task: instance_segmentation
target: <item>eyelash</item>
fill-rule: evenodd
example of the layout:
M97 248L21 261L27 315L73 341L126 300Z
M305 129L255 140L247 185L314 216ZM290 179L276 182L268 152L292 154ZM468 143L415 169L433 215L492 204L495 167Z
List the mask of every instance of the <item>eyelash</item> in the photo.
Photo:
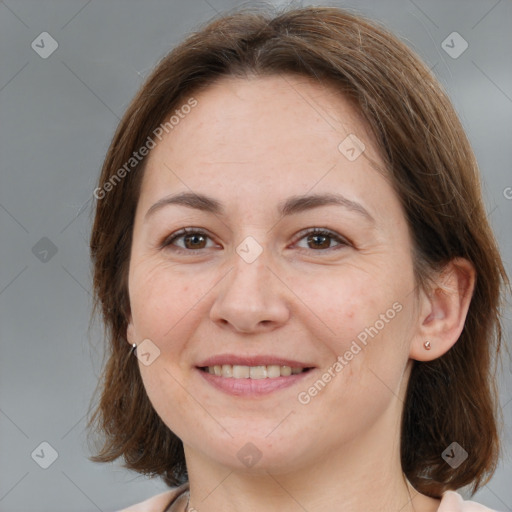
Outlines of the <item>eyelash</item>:
M294 242L296 243L308 236L325 236L331 238L340 244L334 247L330 247L326 249L321 249L317 250L313 249L303 249L316 252L325 252L339 249L345 246L351 246L352 244L346 239L329 230L318 228L312 228L300 232ZM188 235L199 235L211 239L210 234L199 228L184 228L167 237L160 245L161 249L168 248L172 245L173 242ZM171 251L179 253L195 254L204 250L207 248L194 250L192 249L185 249L174 246Z

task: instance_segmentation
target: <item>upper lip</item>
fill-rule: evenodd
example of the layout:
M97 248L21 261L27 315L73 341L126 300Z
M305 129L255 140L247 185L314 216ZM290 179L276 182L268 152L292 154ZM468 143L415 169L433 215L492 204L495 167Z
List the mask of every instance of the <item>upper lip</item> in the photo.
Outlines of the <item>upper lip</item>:
M205 367L210 367L218 365L229 365L252 366L267 366L271 365L288 366L296 368L313 368L314 365L307 363L271 355L242 356L231 354L223 354L221 355L217 355L204 360L196 366L200 368Z

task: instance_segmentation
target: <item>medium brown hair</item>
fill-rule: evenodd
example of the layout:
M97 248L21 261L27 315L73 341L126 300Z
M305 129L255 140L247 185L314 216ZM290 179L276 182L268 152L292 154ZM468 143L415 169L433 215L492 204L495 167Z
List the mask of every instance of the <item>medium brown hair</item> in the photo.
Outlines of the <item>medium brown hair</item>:
M130 104L117 129L107 153L97 187L103 188L169 115L195 93L224 76L240 77L297 74L334 86L343 97L353 102L378 144L383 163L404 209L413 241L415 273L418 285L427 288L429 275L459 256L473 263L478 277L464 328L458 342L442 356L430 362L414 361L402 416L401 447L402 471L420 493L439 498L444 491L473 484L472 493L489 481L495 471L501 450L498 432L500 414L496 382L496 365L501 345L500 302L507 277L483 205L477 161L451 102L428 68L407 46L376 22L335 7L310 7L277 11L248 8L215 18L189 37L161 60ZM187 475L182 442L162 421L150 403L139 372L137 357L132 356L125 336L130 309L127 282L134 218L146 157L97 201L90 246L94 270L95 311L101 308L108 344L107 360L99 386L101 397L87 426L102 434L102 449L90 460L107 463L123 456L126 467L150 476L160 475L170 487L186 482ZM455 440L469 453L466 462L453 469L440 455Z

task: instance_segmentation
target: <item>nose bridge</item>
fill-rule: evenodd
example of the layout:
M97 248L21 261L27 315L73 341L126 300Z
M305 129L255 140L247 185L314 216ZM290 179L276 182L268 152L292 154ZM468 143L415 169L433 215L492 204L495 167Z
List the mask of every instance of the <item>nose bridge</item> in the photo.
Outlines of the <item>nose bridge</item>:
M229 281L229 287L234 289L236 295L238 289L243 293L249 292L253 295L258 294L260 300L264 298L261 294L265 294L265 291L270 291L272 285L269 278L271 273L268 267L271 263L271 256L270 251L261 244L252 236L248 236L236 247L233 256L232 264L233 268L232 275Z
M235 249L230 266L232 270L221 286L211 310L211 316L212 320L230 324L238 330L248 332L271 324L275 325L285 321L288 316L288 309L285 298L276 285L276 279L270 269L272 256L270 251L266 249L253 237L246 237Z

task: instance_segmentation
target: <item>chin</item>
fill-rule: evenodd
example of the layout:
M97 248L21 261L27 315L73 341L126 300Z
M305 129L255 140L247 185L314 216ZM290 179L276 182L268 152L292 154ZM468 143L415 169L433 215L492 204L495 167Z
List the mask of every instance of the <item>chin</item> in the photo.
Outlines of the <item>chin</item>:
M297 442L284 444L279 440L270 440L269 438L245 435L242 437L237 436L229 441L229 447L225 444L212 446L204 447L208 454L216 463L227 467L233 471L259 475L288 473L299 468L302 464L307 465L305 453L297 453Z

